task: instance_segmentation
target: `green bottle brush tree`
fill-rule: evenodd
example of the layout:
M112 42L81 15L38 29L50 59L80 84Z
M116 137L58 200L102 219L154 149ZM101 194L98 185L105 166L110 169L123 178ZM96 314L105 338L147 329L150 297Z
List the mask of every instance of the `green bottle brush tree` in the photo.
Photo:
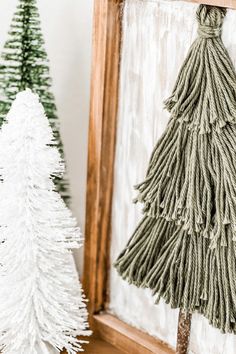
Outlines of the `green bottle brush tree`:
M0 124L1 126L18 92L22 91L29 88L34 92L38 94L43 105L51 126L57 146L63 157L63 147L60 135L59 126L55 101L51 88L51 80L49 72L49 68L47 54L45 49L43 35L41 30L39 13L36 0L19 0L16 12L13 17L9 33L9 37L5 44L0 65ZM66 178L55 177L55 183L57 191L59 191L65 202L69 202L68 182Z

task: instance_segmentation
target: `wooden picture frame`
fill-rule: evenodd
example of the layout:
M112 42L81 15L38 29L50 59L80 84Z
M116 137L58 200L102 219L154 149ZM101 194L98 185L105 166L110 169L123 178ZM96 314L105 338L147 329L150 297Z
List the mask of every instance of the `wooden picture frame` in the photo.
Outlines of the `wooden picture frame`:
M109 286L108 282L109 270L110 237L113 183L113 175L115 152L117 111L118 103L119 71L122 24L122 0L94 0L93 50L92 74L91 83L91 98L89 136L86 217L85 259L83 283L86 295L89 300L88 305L91 327L96 334L119 349L130 354L170 354L175 352L168 345L130 326L106 312L109 301ZM191 316L183 314L180 310L178 331L177 354L187 354L191 322ZM228 7L236 9L236 0L205 0L204 3L214 5ZM201 3L197 0L193 2Z

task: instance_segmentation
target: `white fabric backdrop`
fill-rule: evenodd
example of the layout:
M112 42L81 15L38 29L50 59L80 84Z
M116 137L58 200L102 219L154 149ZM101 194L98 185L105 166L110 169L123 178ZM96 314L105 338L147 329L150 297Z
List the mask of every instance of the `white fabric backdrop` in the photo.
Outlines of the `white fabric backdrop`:
M159 0L126 0L124 11L120 91L114 189L112 223L111 262L113 262L125 245L141 217L140 206L131 204L135 193L132 186L143 180L151 152L158 138L166 126L169 116L163 109L163 100L169 96L179 69L190 46L196 35L196 26L195 17L196 5L182 2ZM110 311L127 322L147 332L164 340L175 347L176 342L176 335L178 311L162 303L156 306L151 295L148 290L139 289L129 285L118 277L115 270L111 269L110 279L111 293ZM208 325L207 321L198 315L193 315L190 349L193 354L236 354L236 337L232 335L224 335ZM224 26L223 38L234 62L236 61L236 11L228 11Z

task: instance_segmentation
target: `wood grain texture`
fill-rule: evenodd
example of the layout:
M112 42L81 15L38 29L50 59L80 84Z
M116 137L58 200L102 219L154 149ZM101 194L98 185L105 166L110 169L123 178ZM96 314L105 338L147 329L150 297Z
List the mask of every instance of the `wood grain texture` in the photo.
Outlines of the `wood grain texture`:
M93 337L92 339L91 337L90 343L86 345L85 343L84 347L85 353L92 354L123 354L125 353L121 351L115 348L115 347L99 338L95 337ZM60 354L67 354L65 351Z
M107 298L107 280L108 274L110 226L111 205L113 181L113 169L116 133L116 120L118 101L119 67L120 55L121 21L121 0L95 0L94 5L93 54L92 70L89 139L88 164L86 216L85 264L84 267L84 281L83 283L86 295L90 300L88 306L91 315L104 309Z
M124 354L124 352L120 351L110 344L98 338L94 338L89 344L87 347L85 347L87 353L90 354Z
M190 2L202 4L217 6L221 7L225 7L233 9L236 9L236 0L202 0L204 1L198 0L186 0L184 1Z
M191 327L191 321L192 315L188 313L189 314L184 313L180 308L179 315L178 328L177 343L176 354L187 354L188 352L189 347L189 343Z
M126 324L120 320L113 316L109 314L94 315L94 317L98 334L105 340L108 341L116 347L128 354L174 354L174 350L169 347L161 341L149 335Z
M110 250L110 235L113 183L114 162L115 156L116 126L118 98L121 28L121 0L95 0L93 39L93 52L90 119L89 134L88 169L87 184L86 223L84 279L83 283L86 295L89 299L88 307L90 316L90 324L95 333L119 349L123 349L130 354L149 354L154 353L167 354L174 353L161 342L139 331L119 320L109 315L95 315L105 309L108 298L108 281Z

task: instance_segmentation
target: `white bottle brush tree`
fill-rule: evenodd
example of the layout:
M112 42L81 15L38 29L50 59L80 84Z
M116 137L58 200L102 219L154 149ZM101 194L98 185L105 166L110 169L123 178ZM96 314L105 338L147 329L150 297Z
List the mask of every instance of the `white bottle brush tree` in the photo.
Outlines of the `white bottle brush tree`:
M71 249L80 247L82 242L80 231L76 226L75 220L59 195L55 190L53 178L62 174L64 167L54 141L53 134L38 98L29 89L18 94L14 102L0 133L0 170L2 181L0 188L0 255L0 351L4 354L44 354L51 353L51 347L56 352L66 349L69 354L73 354L83 351L81 336L91 335L88 329L86 303L76 271Z

